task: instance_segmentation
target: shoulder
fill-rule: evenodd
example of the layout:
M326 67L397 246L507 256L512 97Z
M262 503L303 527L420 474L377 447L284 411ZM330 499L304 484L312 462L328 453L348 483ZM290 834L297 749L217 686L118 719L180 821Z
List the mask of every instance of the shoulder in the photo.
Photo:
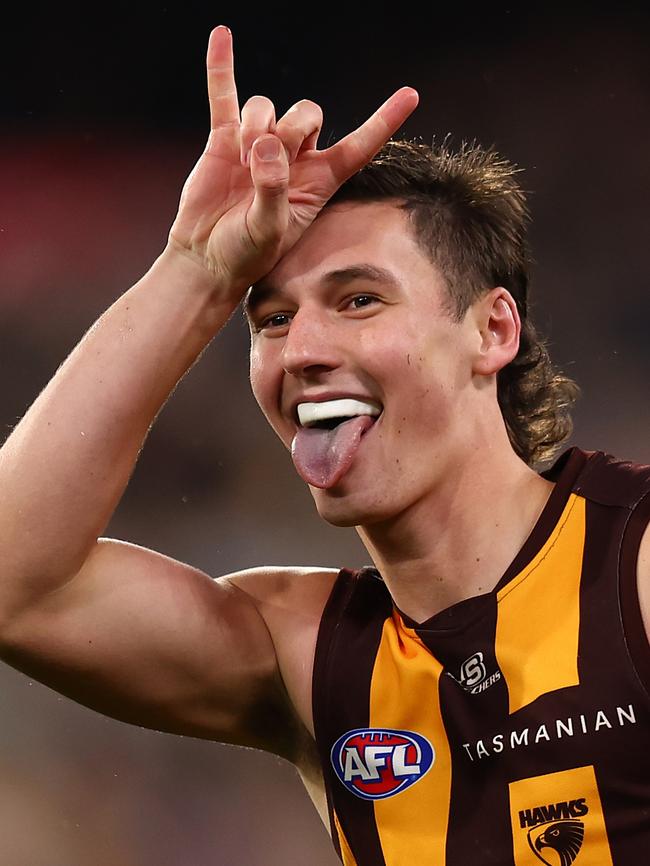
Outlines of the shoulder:
M257 609L267 628L273 644L279 670L290 702L304 727L312 737L314 733L311 696L313 668L318 635L323 612L339 575L348 573L341 569L318 567L286 567L252 568L219 578L239 592L244 593Z
M305 640L315 640L323 612L338 577L342 570L337 568L281 566L254 568L223 576L220 580L247 596L265 622L279 657L288 650L297 651Z
M650 639L650 465L622 459L603 452L590 452L585 467L574 489L578 493L603 505L622 507L626 509L630 516L625 529L623 560L627 557L633 570L636 561L636 583L639 606L646 633ZM629 575L634 580L634 571Z
M584 460L583 467L579 473L574 486L574 491L588 499L610 506L621 506L634 509L650 490L650 465L622 459L610 454L599 451L593 452L579 452L578 449L573 449Z
M328 567L304 566L268 566L247 569L223 576L218 580L245 594L265 618L279 609L301 616L321 613L341 569Z
M621 459L613 455L600 451L584 451L574 448L562 456L563 465L573 460L581 463L573 488L573 492L601 505L625 509L628 515L625 524L622 553L622 569L632 583L636 577L637 598L646 633L650 638L650 464ZM622 578L626 584L628 578Z
M608 458L609 470L607 474L609 480L619 479L619 485L612 485L614 491L621 500L621 485L627 492L627 500L626 504L631 511L626 533L626 544L631 550L630 558L636 561L636 574L639 605L646 633L650 639L650 465L617 460L613 458Z

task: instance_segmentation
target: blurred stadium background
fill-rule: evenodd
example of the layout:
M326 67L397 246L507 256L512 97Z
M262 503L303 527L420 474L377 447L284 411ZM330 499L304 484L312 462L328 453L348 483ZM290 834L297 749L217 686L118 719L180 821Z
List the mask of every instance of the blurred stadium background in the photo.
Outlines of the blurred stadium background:
M241 102L259 91L273 98L280 114L303 96L321 102L326 120L321 143L339 138L366 117L394 88L407 83L419 89L422 104L401 132L407 137L477 139L521 165L533 212L534 300L538 323L549 338L553 355L582 388L572 443L650 463L649 239L650 217L650 14L622 4L600 14L586 4L561 13L492 5L474 14L465 6L358 13L348 4L313 7L277 4L262 13L254 5L172 3L93 7L26 7L2 33L0 176L0 421L4 438L94 318L145 271L163 247L184 179L204 145L207 119L203 62L208 32L220 22L233 28ZM330 844L291 766L266 754L136 729L104 718L5 667L0 670L0 865L9 866L206 866L217 864L334 866ZM237 315L181 384L160 417L108 534L150 546L216 574L262 563L361 565L369 561L353 531L335 530L319 522L309 495L252 400L247 381L247 332Z

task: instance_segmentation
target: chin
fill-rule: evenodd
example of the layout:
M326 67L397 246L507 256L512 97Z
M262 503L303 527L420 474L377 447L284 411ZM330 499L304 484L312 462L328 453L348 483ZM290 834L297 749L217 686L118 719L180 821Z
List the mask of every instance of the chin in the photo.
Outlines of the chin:
M342 484L330 489L310 488L319 516L331 525L342 528L368 525L389 520L396 515L395 501L389 497L384 498L375 494L374 496L366 489L363 494L356 495L348 489L343 491Z

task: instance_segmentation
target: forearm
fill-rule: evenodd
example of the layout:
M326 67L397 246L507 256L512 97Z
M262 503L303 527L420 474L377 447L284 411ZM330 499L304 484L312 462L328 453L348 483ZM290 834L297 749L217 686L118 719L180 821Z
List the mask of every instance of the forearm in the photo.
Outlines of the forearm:
M176 384L233 311L232 302L218 303L215 286L197 264L167 250L154 264L149 272L96 322L55 375L0 450L0 614L23 605L56 588L79 570L110 518L124 490L152 421Z

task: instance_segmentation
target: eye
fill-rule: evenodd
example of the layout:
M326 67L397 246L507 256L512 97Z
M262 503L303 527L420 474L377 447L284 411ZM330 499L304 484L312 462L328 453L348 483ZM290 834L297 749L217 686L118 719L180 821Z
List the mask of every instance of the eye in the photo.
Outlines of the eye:
M362 309L367 307L378 301L377 297L367 294L360 294L351 298L348 304L350 306L354 309Z
M262 319L257 328L258 331L269 329L277 329L286 327L290 321L290 316L286 313L275 313Z

